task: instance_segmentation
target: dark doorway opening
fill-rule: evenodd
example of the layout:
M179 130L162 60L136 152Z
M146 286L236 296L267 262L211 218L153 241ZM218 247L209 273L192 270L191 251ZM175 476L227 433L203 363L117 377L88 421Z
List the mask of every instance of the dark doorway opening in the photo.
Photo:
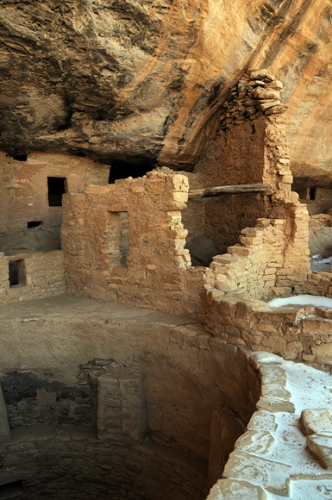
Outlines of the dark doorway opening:
M20 480L11 483L3 484L5 485L0 485L0 500L4 500L17 497L23 493L23 482Z
M49 206L62 206L62 195L66 193L66 186L67 182L66 178L58 177L48 177L48 200Z
M42 222L43 221L29 221L27 224L27 228L35 228L41 226Z
M10 287L12 287L20 285L26 285L26 273L24 260L15 260L13 261L9 261L9 277Z
M155 161L150 159L141 159L131 162L120 161L118 160L112 161L109 178L109 184L113 183L118 179L124 179L129 177L138 178L144 176L148 172L152 170L157 166Z
M316 188L314 187L310 187L309 190L309 199L311 200L315 200L316 198Z

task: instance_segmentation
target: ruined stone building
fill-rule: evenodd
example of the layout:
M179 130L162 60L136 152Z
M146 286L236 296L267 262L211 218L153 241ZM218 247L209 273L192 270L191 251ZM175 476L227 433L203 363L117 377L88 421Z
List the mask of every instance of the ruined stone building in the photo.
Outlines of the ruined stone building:
M332 251L331 30L332 3L328 0L258 1L193 0L109 1L7 0L0 3L0 82L0 499L172 500L265 500L283 498L304 500L332 498L332 406L330 373L332 366Z

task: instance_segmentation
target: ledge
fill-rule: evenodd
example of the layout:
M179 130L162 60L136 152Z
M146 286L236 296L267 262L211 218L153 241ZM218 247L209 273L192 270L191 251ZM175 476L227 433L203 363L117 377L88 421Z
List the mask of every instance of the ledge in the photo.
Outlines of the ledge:
M274 354L259 352L251 354L251 362L260 371L262 378L262 396L257 404L257 410L253 415L248 425L246 433L238 439L225 467L223 477L212 488L206 500L261 500L289 498L293 500L325 500L326 487L332 488L332 473L323 468L324 463L307 452L306 439L300 429L301 412L309 408L317 408L323 401L327 411L332 412L332 401L329 397L327 389L331 384L331 376L308 366L287 361Z

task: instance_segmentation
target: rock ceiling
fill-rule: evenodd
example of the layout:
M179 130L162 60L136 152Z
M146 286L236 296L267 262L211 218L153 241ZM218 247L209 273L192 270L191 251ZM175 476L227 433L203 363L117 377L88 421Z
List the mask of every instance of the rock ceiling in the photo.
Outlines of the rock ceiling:
M332 147L330 124L332 113L332 94L330 87L332 76L332 0L66 0L2 0L0 7L0 68L1 82L0 105L0 148L11 155L23 154L33 150L61 151L89 156L107 162L117 160L137 163L149 161L189 169L195 164L218 129L220 110L229 90L247 69L268 68L284 85L283 101L288 105L289 138L294 175L321 182L332 182Z

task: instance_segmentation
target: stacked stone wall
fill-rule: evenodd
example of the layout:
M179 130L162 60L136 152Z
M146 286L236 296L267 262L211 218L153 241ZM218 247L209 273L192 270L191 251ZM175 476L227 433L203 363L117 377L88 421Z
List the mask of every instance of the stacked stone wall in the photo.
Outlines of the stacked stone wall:
M166 169L152 172L139 179L127 179L106 187L92 186L88 187L85 194L65 195L62 231L62 241L64 250L67 288L70 293L78 293L103 300L135 303L142 305L151 305L161 310L193 314L199 302L206 270L202 268L191 268L190 252L184 248L187 234L182 224L180 211L186 208L185 203L188 197L188 181L186 177ZM128 213L129 243L125 265L121 264L122 257L120 246L121 223L118 214Z
M72 424L89 415L93 407L99 439L115 443L120 439L124 442L139 441L151 436L160 443L177 448L208 463L211 420L214 410L227 417L228 438L234 440L238 437L239 421L244 427L252 414L259 394L260 386L257 374L249 365L245 356L235 346L228 346L205 332L200 325L188 323L188 318L165 315L149 309L107 304L86 299L65 296L46 299L39 302L23 302L2 308L0 326L4 355L0 361L0 371L4 386L5 403L12 384L21 389L21 402L8 400L8 413L12 426L35 424L35 420L26 421L28 408L34 408L38 424ZM71 412L61 414L61 409L70 408ZM31 384L39 390L30 389ZM18 373L13 374L14 365Z
M305 282L309 270L308 249L308 239L309 235L308 222L308 216L304 206L299 204L291 206L288 210L288 217L283 219L259 219L255 228L243 228L238 244L228 248L228 253L214 257L213 262L210 266L214 273L214 278L209 284L220 290L226 289L249 294L251 298L259 299L292 294L295 286L299 286Z
M7 157L1 152L0 157L0 209L1 213L0 230L0 250L7 255L14 255L20 253L28 253L60 249L59 230L61 222L62 206L49 206L48 193L48 177L65 179L65 186L66 192L83 192L87 185L93 183L104 185L108 183L109 167L101 164L95 164L92 160L84 159L62 154L42 153L31 153L24 162ZM39 226L29 228L28 223L39 223Z
M62 251L54 251L46 253L21 254L10 257L6 257L3 253L0 253L0 305L4 305L12 302L24 300L32 300L49 296L49 297L62 294L65 290L64 274L63 255ZM14 261L22 263L22 270L20 278L20 283L11 286L9 276L9 261Z
M206 464L192 459L183 453L151 441L142 444L136 443L122 443L120 435L117 442L101 442L96 438L88 427L73 428L69 426L56 428L39 426L28 431L13 433L11 442L0 446L0 458L2 463L1 484L9 484L15 481L22 481L22 492L18 498L36 500L41 498L74 500L78 499L95 500L105 499L120 500L137 500L161 498L165 500L185 500L189 498L200 500L206 497Z
M240 347L246 347L254 351L266 351L281 355L284 359L300 361L329 372L332 367L332 340L331 315L328 308L309 306L291 306L276 308L261 300L253 300L247 295L210 289L207 294L205 303L202 307L206 329L226 344L230 344ZM308 281L304 283L304 287L297 289L297 293L311 293L324 295L324 290L331 290L331 276L326 273L309 273ZM331 293L325 294L331 298ZM311 282L312 288L307 287Z

